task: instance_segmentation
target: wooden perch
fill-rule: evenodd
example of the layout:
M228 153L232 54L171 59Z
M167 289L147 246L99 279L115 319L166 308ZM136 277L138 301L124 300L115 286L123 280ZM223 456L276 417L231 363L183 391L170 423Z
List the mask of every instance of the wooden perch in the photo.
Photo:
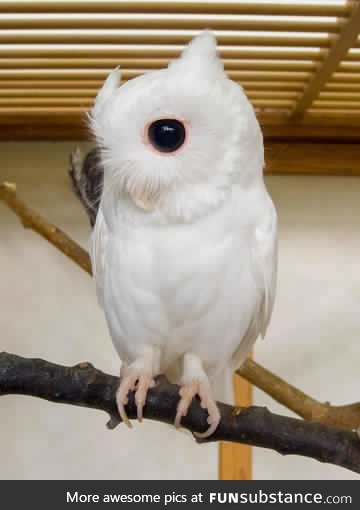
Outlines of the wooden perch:
M229 441L242 443L274 450L284 455L300 455L312 458L322 462L334 464L360 473L360 442L356 433L318 423L308 422L271 413L266 408L258 407L240 408L218 403L222 418L218 428L212 436L198 442L221 441ZM28 359L6 353L0 353L0 395L19 394L37 397L53 402L81 406L105 411L110 417L108 428L114 428L120 421L115 402L115 394L119 384L119 378L101 372L88 363L81 363L73 367L67 367L55 364L39 359ZM149 391L144 411L144 418L173 424L179 399L179 387L169 383L163 375L156 378L156 386ZM182 420L182 426L192 432L202 432L208 428L207 413L196 399L191 405L188 413ZM134 392L130 392L126 410L130 419L136 419L137 413Z
M253 360L248 359L237 373L283 405L306 420L310 420L348 430L360 430L360 403L356 403L342 406L333 406L328 403L322 403L312 398L269 371ZM84 270L91 275L91 263L88 253L66 234L56 227L50 224L38 214L27 206L16 194L16 184L4 183L0 185L0 200L4 201L8 207L14 211L20 219L23 225L34 230L61 251Z

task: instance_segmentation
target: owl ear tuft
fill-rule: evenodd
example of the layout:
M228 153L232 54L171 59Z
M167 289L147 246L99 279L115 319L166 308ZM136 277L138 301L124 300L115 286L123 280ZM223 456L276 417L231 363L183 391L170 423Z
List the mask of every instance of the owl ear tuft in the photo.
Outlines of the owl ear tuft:
M100 112L107 101L114 95L115 91L119 88L120 82L121 74L119 66L110 72L104 83L102 87L99 91L96 97L94 106L93 111L93 116Z
M217 57L216 48L216 44L217 44L215 36L213 32L209 30L204 30L194 37L184 49L180 58L182 59L193 58L199 59L203 57L209 59Z
M223 65L217 54L216 47L217 42L214 33L210 30L203 30L200 34L193 38L183 51L180 57L171 63L170 67L174 69L187 69L193 73L215 73L223 70Z

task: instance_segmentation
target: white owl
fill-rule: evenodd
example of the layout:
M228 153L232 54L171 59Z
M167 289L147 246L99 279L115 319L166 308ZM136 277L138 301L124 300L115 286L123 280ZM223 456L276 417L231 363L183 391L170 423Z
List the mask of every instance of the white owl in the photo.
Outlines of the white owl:
M221 417L215 399L229 399L232 372L242 364L259 334L264 335L270 318L274 299L276 274L276 211L263 183L264 152L262 134L253 109L241 87L227 78L221 61L216 54L216 39L210 31L204 31L189 43L182 54L165 69L150 72L119 86L120 70L113 70L97 96L91 115L91 128L101 149L104 172L104 186L92 240L91 258L100 302L104 310L112 339L121 359L120 384L117 394L117 405L122 419L130 426L125 410L129 390L135 390L138 417L141 421L148 389L154 385L154 377L161 373L181 386L175 425L179 426L194 396L198 396L208 412L209 429L202 436L212 435Z

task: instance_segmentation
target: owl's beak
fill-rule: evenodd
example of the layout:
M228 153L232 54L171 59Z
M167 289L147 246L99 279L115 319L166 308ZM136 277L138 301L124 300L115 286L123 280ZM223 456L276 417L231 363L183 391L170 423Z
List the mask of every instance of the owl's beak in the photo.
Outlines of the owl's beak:
M147 212L151 212L154 211L159 200L159 193L154 194L154 193L150 194L146 193L143 189L142 191L135 190L128 193L132 201L138 208L143 210Z

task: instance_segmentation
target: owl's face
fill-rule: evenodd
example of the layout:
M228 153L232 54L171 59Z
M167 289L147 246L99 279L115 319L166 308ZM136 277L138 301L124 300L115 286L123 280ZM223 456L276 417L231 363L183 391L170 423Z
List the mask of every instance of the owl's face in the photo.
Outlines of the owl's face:
M91 118L91 126L102 151L105 170L105 183L116 187L136 199L156 201L167 193L204 183L212 183L223 188L262 170L263 160L262 135L252 108L241 87L228 79L216 54L216 42L211 32L204 32L192 41L180 58L171 63L167 69L153 71L127 82L119 87L119 70L112 72L97 96Z

